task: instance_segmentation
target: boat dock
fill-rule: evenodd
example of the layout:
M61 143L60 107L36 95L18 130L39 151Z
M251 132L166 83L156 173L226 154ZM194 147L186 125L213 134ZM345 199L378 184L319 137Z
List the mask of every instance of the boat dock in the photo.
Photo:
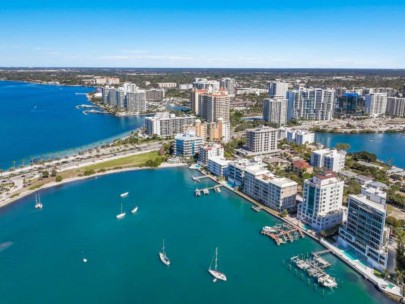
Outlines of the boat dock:
M316 253L312 253L313 257L312 258L304 259L299 256L293 256L290 260L296 267L304 271L311 277L315 278L318 284L322 286L331 288L337 286L336 280L325 272L325 268L329 267L330 263L323 259L320 262L319 257L320 259L319 253L314 252ZM326 250L321 253L328 253Z
M294 241L304 237L305 236L303 232L298 228L285 223L281 224L278 224L272 227L264 227L261 232L263 234L269 237L275 241L277 245L279 245L287 243L288 241L292 243Z
M76 105L76 109L81 109L83 108L88 109L93 108L97 108L97 106L88 104L83 104L79 105Z
M316 262L323 268L329 267L331 265L328 261L321 257L321 255L332 252L330 251L332 250L321 250L323 251L312 252L313 257Z
M195 196L201 196L202 192L204 195L208 195L210 192L210 190L214 190L217 193L221 193L221 189L222 185L214 185L216 186L200 189L196 189L195 192Z
M192 176L192 180L198 182L202 179L206 178L210 178L209 177L205 175L203 175L196 177L197 176Z

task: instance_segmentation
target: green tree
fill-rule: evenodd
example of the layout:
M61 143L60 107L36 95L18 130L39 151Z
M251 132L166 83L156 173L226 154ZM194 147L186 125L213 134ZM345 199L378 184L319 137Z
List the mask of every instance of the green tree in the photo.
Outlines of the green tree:
M55 177L55 181L57 182L61 182L63 178L61 177L63 176L58 175Z
M342 150L346 151L350 149L350 145L346 143L339 143L337 144L336 145L336 149L338 150Z

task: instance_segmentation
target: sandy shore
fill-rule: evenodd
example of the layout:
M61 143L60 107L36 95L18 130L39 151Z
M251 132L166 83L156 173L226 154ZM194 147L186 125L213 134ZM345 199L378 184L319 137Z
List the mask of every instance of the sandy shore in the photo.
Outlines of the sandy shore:
M41 187L37 189L33 190L28 190L21 193L17 197L9 198L1 202L0 203L0 208L4 207L21 199L31 194L41 190L53 187L58 186L77 181L89 179L100 176L119 173L133 171L151 169L173 168L174 167L183 167L187 165L186 163L162 163L159 167L155 168L147 167L140 167L126 168L97 173L89 176L79 176L65 179L60 182L52 182L45 184Z

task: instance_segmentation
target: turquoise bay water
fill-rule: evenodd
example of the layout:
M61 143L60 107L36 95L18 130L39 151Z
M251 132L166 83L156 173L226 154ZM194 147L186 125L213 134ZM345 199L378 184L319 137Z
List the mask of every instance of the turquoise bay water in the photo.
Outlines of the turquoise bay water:
M212 192L208 196L194 197L194 188L213 184L209 179L195 185L190 176L197 173L180 168L145 170L109 175L40 191L44 207L43 211L34 209L34 197L30 196L0 210L0 303L7 303L314 303L334 304L347 302L361 304L391 303L352 270L331 255L326 257L332 264L329 272L339 280L340 286L336 291L323 293L320 287L316 288L287 267L283 262L292 256L321 249L320 245L308 238L278 247L269 239L259 234L261 226L276 224L277 220L263 212L257 213L252 211L249 203L225 189L219 194ZM212 258L215 246L219 246L219 267L228 277L228 281L213 283L207 269ZM157 256L162 244L163 237L172 263L170 267L165 267ZM121 200L128 213L135 205L140 207L137 215L128 214L123 220L116 220L115 215L119 213ZM130 191L128 198L120 199L119 193ZM88 263L81 262L84 257L88 259Z
M405 159L404 155L405 147L405 134L351 134L339 134L317 133L316 137L316 141L328 147L335 147L337 143L348 143L351 147L349 150L350 152L367 151L377 154L378 159L385 161L392 160L392 164L400 167L405 168Z
M144 117L136 117L118 118L111 115L102 115L94 114L84 115L81 110L76 109L75 106L81 104L90 104L84 95L76 95L76 93L86 93L94 90L90 88L46 85L42 85L20 82L0 81L0 119L1 123L0 134L1 149L0 156L0 168L7 169L11 167L14 159L19 165L24 158L26 164L33 158L44 156L57 152L64 151L103 141L133 130L143 125Z

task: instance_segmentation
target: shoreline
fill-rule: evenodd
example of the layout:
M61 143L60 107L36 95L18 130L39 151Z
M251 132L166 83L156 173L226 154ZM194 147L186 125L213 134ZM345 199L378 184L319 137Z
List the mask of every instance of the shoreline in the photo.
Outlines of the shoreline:
M354 261L350 261L347 257L344 256L338 247L322 238L317 236L316 233L311 230L304 229L301 222L288 216L284 217L280 216L280 213L260 203L243 193L230 187L226 182L222 183L218 181L215 177L210 174L203 172L199 168L198 172L240 197L252 205L260 207L265 212L276 219L289 224L301 230L306 235L315 241L323 247L330 250L332 255L352 269L366 281L370 283L380 292L393 301L399 302L403 297L402 293L401 295L393 291L390 291L383 287L384 283L381 282L389 282L377 277L373 274L368 273L365 269L361 269Z
M133 171L144 170L160 169L180 167L185 167L188 165L185 163L170 163L164 162L160 166L156 168L150 167L138 167L126 168L111 170L103 172L99 172L88 176L79 176L65 179L60 182L53 181L49 183L43 185L39 188L22 192L21 194L15 197L10 198L1 203L0 204L0 209L1 209L14 203L16 203L20 200L38 191L55 187L61 185L68 184L73 182L80 181L106 175L112 174L116 174Z

